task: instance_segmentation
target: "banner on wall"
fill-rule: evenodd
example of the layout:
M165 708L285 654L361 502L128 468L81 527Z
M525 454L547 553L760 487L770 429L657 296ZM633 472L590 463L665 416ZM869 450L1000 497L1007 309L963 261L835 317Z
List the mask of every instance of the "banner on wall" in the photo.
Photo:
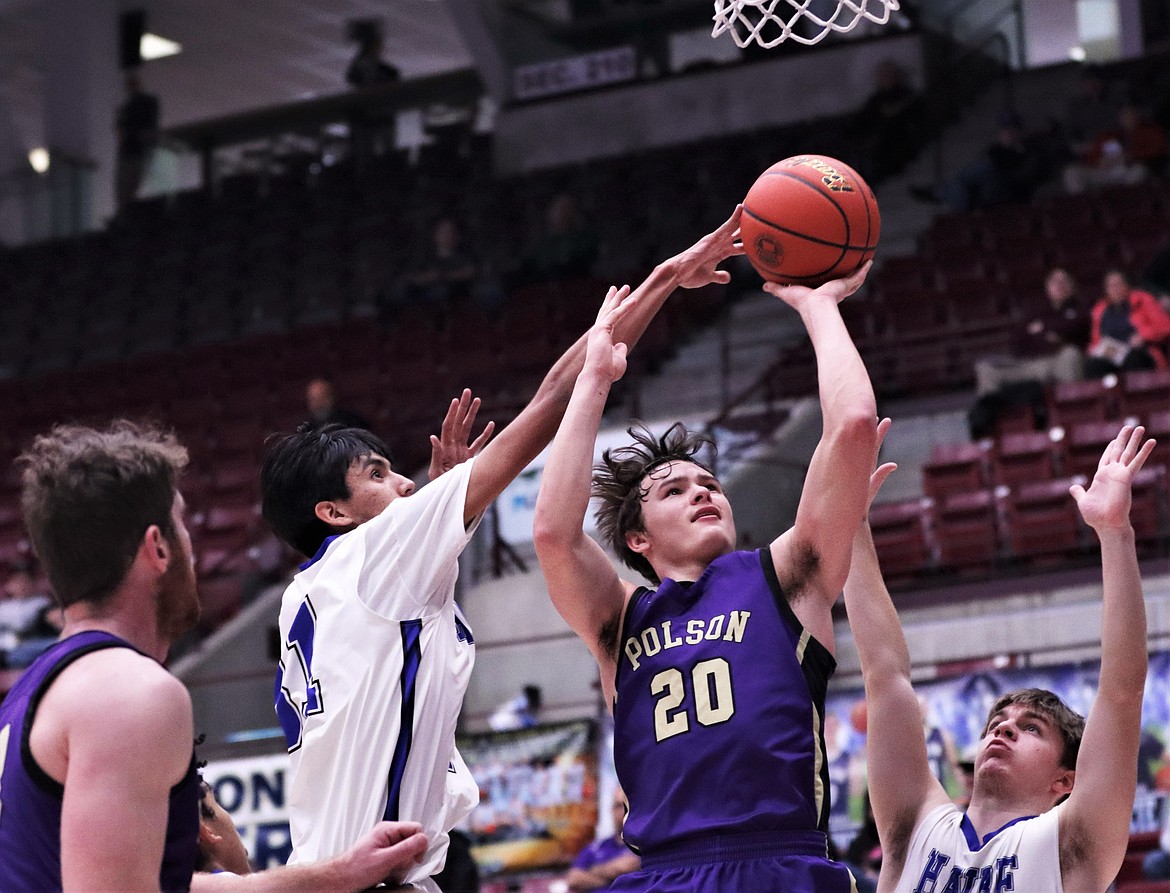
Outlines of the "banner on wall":
M288 753L282 753L252 758L209 762L201 771L202 777L211 787L217 801L231 815L254 865L261 870L285 864L292 851L286 795L286 782L289 766Z
M1043 688L1054 692L1078 713L1087 716L1098 689L1099 664L981 671L943 680L914 685L924 708L924 727L932 769L954 797L962 794L962 780L955 763L972 758L991 707L1001 695L1022 688ZM844 846L862 822L866 784L864 691L859 688L831 691L826 698L825 736L830 766L831 794L830 828L835 840ZM1151 655L1143 703L1142 736L1136 770L1139 786L1131 829L1134 833L1160 829L1167 795L1170 790L1170 672L1170 652Z
M473 856L484 874L566 865L593 838L598 818L596 723L585 720L507 732L458 737L458 747L480 788L480 803L469 818L466 829L471 838Z

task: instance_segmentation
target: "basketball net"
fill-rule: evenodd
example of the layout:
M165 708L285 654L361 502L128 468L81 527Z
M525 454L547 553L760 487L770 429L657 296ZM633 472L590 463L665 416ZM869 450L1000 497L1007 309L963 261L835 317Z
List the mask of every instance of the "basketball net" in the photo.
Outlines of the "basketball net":
M729 30L735 42L742 48L754 42L765 48L773 47L788 39L807 45L816 44L832 31L843 33L852 30L865 18L877 24L886 24L891 12L899 9L899 0L838 0L837 10L827 19L809 9L817 0L715 0L713 38ZM831 1L819 0L822 6L828 6Z

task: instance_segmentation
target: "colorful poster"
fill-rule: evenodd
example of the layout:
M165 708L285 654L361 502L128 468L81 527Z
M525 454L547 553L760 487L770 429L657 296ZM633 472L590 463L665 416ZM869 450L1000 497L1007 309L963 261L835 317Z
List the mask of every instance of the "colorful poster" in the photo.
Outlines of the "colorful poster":
M458 747L480 787L481 799L465 827L472 840L474 857L484 874L566 865L593 837L598 819L597 731L593 721L578 721L514 731L459 737Z
M1001 695L1017 689L1034 687L1052 690L1081 715L1087 715L1098 690L1099 663L1020 669L988 670L914 685L924 712L923 729L933 770L953 796L961 795L963 782L956 763L972 759L991 707ZM866 782L864 692L859 688L830 691L826 701L825 731L830 768L832 802L830 828L836 842L843 847L852 838L863 819ZM1170 789L1170 755L1166 748L1170 737L1170 652L1151 655L1143 706L1143 731L1136 771L1139 785L1132 827L1133 832L1159 829L1165 796Z

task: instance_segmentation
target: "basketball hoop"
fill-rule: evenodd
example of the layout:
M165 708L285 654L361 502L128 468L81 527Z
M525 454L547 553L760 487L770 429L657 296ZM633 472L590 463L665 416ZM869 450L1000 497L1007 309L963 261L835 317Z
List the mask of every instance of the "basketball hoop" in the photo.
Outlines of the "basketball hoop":
M887 24L891 12L899 9L899 0L837 0L838 6L834 13L826 18L809 9L817 0L715 0L715 8L713 38L729 30L737 45L743 48L754 42L767 49L789 39L807 45L816 44L832 31L843 33L852 30L865 18L877 24ZM809 33L797 33L797 28L803 23L807 25ZM823 5L828 6L833 0L825 0Z

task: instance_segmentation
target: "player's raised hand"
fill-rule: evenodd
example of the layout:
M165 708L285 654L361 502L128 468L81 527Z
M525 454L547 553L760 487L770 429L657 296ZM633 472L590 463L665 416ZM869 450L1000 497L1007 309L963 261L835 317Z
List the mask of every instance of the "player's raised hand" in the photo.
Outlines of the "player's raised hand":
M697 288L713 283L727 284L730 280L730 272L715 269L718 264L730 257L743 254L744 250L740 238L739 224L743 205L737 205L731 216L718 228L702 238L689 248L667 261L675 270L678 286L684 288Z
M814 289L801 285L785 285L769 282L764 283L764 290L798 310L810 300L820 297L828 298L838 303L857 291L864 282L872 266L872 261L869 261L848 277L829 281Z
M867 503L866 508L866 518L877 494L886 480L897 468L896 463L888 462L877 466L870 477ZM875 462L880 452L881 447L892 421L888 418L883 418L879 423L876 430L875 447Z
M1105 449L1088 490L1078 483L1070 487L1070 491L1086 524L1098 531L1123 528L1130 525L1130 510L1132 499L1132 481L1157 443L1152 439L1144 439L1144 427L1127 425L1123 427L1116 437Z
M615 344L613 338L615 325L629 310L635 302L629 299L631 291L628 285L620 287L611 286L592 326L588 333L585 364L586 369L593 369L614 383L625 374L627 345L620 342Z
M396 822L382 821L337 860L342 874L336 890L355 891L364 890L384 881L394 884L400 883L413 866L420 861L426 850L428 842L420 824L413 822Z
M489 421L479 435L473 440L469 440L481 404L480 397L473 398L471 389L464 389L460 397L452 399L442 424L440 436L430 435L432 452L428 474L431 481L478 453L496 430L494 421Z

